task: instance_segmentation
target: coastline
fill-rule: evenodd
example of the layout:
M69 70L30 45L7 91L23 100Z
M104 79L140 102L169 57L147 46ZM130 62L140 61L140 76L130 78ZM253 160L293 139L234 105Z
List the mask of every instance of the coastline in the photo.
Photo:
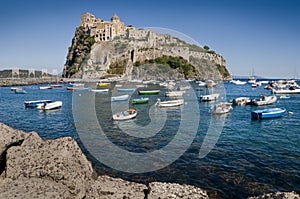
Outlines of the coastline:
M119 178L114 178L107 176L98 176L94 170L91 164L78 146L77 142L70 137L64 137L53 140L42 140L36 132L27 133L20 130L14 129L0 122L0 198L98 198L145 198L149 199L162 198L195 198L200 199L205 198L209 198L207 191L197 187L189 185L182 185L174 183L152 182L147 185L123 180ZM294 192L277 192L249 198L299 198L300 196Z

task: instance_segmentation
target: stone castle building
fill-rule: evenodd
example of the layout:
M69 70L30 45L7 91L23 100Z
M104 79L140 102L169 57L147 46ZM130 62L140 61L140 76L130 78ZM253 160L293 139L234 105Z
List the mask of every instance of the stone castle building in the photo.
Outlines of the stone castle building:
M89 13L85 13L80 16L80 26L82 26L88 28L89 30L90 35L95 37L96 42L101 41L108 41L112 40L115 36L125 34L125 30L130 27L125 27L124 22L121 22L119 17L115 14L111 19L110 21L104 21L99 18L95 18L95 16Z

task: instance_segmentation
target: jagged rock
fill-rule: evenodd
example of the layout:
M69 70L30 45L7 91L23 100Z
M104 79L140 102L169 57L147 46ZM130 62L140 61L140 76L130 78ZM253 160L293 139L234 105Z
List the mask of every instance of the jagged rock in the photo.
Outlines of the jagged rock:
M293 191L291 192L279 192L264 194L260 196L250 197L247 199L300 199L300 195L296 193Z
M66 186L74 196L73 198L82 198L85 194L87 188L92 177L93 170L90 162L86 158L74 140L69 137L60 138L55 140L48 140L44 141L39 137L37 133L30 133L21 146L11 147L7 152L6 171L6 178L17 179L22 177L31 178L37 178L50 179L55 182L59 182Z
M148 199L168 198L169 199L174 198L193 199L200 199L209 198L206 191L196 187L188 185L181 185L174 183L153 182L149 184L149 190L150 192L148 196Z
M16 130L4 124L0 123L0 132L1 136L0 143L0 155L11 145L15 143L17 143L25 139L25 138L27 134L22 131L18 130Z
M52 199L71 198L75 198L74 197L69 191L68 187L60 183L58 183L48 179L34 178L19 178L18 180L14 180L7 178L2 181L0 179L0 198L3 199L15 198L30 199L34 198L41 199L51 198Z
M114 178L107 176L99 176L97 180L93 183L87 194L86 198L89 199L99 198L104 199L117 199L121 198L128 199L144 199L145 197L145 191L147 191L147 186L142 184L126 181L119 178Z

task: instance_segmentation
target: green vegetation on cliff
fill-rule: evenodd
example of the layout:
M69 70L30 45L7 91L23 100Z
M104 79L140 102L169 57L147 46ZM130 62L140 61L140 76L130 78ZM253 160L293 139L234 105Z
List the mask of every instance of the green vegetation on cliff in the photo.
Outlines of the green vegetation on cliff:
M66 63L65 62L63 77L67 77L68 78L77 73L79 69L81 64L87 56L88 56L95 41L94 37L90 36L87 29L81 26L76 29L76 30L74 38L73 37L71 48L70 46L69 51Z

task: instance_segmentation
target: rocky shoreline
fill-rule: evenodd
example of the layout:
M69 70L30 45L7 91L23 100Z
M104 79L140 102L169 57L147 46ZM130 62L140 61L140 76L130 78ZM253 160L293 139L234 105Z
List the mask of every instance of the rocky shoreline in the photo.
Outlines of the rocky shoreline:
M147 185L141 184L107 176L98 176L93 169L91 164L81 150L76 141L69 137L65 137L54 140L42 140L36 132L27 133L19 130L16 130L4 124L0 123L0 198L20 198L24 199L35 198L76 198L80 199L107 198L107 199L114 198L155 199L162 198L187 198L194 199L210 198L205 190L189 185L181 185L173 183L152 182ZM284 193L278 192L251 198L300 198L298 194L292 192Z

